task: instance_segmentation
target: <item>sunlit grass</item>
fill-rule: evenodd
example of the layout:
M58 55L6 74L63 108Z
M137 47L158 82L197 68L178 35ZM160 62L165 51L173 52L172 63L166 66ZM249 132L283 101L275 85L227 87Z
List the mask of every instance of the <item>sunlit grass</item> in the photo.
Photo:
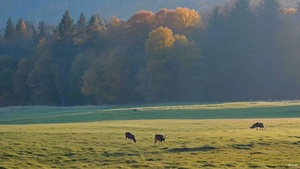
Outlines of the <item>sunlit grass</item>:
M12 107L0 109L0 124L6 124L0 126L0 168L129 168L255 168L295 168L299 167L300 152L298 151L300 144L300 103L296 101L279 102L249 102L210 104L175 104L136 106L93 106L71 107ZM166 143L154 145L154 137L157 133L167 135ZM266 130L259 131L248 129L251 125L258 121L265 123ZM124 139L126 130L136 135L137 143Z
M235 120L231 119L223 120L147 120L107 121L88 123L52 124L26 125L0 125L0 168L294 168L299 167L300 151L298 151L300 144L300 119L291 119L241 119ZM166 142L161 145L154 145L154 135L158 133L167 135ZM250 125L257 121L264 122L266 130L262 131L249 129ZM137 144L125 139L124 133L127 131L131 132L136 135Z

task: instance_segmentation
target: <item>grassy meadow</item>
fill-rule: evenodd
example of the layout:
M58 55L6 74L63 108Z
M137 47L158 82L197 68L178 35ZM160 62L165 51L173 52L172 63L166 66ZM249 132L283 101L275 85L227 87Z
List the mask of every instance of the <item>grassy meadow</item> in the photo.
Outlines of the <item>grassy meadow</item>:
M276 104L272 103L240 103L169 106L113 107L88 107L66 108L37 107L24 109L20 107L0 109L0 169L11 168L182 168L300 168L300 123L298 103L290 102L283 103ZM154 136L158 133L167 135L166 143L154 145ZM264 122L266 130L248 129L256 121ZM129 131L136 135L136 144L129 140L125 140L125 131ZM188 117L181 119L185 112ZM26 111L28 115L18 115ZM60 118L66 119L64 123ZM93 116L88 118L82 116ZM285 112L287 117L283 117ZM79 116L82 120L80 123Z

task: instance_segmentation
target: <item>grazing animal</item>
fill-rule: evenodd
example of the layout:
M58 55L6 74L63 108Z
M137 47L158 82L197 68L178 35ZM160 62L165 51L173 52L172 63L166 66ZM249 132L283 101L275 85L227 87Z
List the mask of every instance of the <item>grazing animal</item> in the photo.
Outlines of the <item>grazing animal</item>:
M156 134L155 137L155 141L154 143L155 145L158 140L162 145L162 141L166 142L165 141L166 135L164 136L160 134Z
M125 135L126 138L124 139L129 139L134 141L136 144L136 140L135 137L132 133L128 132L126 132Z
M257 122L255 123L249 128L254 129L254 127L257 131L258 128L261 130L265 129L263 123Z

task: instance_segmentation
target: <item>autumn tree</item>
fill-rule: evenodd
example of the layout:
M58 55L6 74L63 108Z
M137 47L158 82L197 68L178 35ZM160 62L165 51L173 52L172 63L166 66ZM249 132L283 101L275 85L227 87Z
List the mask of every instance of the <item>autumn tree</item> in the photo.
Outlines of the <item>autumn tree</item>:
M91 31L95 31L93 32L104 30L103 24L100 20L99 15L92 15L88 23L88 29Z
M179 7L175 9L161 9L155 13L148 11L140 11L134 14L126 21L115 17L108 20L101 18L99 14L93 15L88 19L82 13L75 24L67 10L64 14L58 25L49 25L43 22L36 25L29 21L19 20L15 27L10 17L0 37L0 106L19 105L56 105L113 104L171 102L264 100L287 99L297 99L299 95L300 77L299 41L300 33L299 5L294 9L282 10L277 0L262 0L258 1L248 0L234 0L213 8L211 12L199 15L195 10Z
M169 28L165 27L159 27L149 33L149 37L146 42L145 48L147 65L144 71L145 77L144 84L143 90L145 90L145 97L148 102L156 102L154 101L163 102L168 102L170 98L172 83L174 79L174 75L173 71L174 67L174 61L173 57L169 53L171 48L174 42L173 32Z
M97 47L100 51L104 47L106 42L104 36L105 38L106 29L105 25L101 19L99 15L92 15L87 24L87 42L88 40L87 46L92 47L96 49Z
M149 11L139 11L127 20L126 25L126 43L125 45L132 51L143 52L144 48L144 45L148 36L149 32L153 30L155 26L154 21L154 13Z
M157 12L156 12L154 17L155 23L157 26L163 26L165 24L167 16L170 11L169 9L163 8L161 9Z
M164 26L166 26L172 30L175 34L185 34L189 32L192 29L196 27L198 27L203 24L202 23L201 16L194 10L186 8L178 7L174 10L169 10L171 11L167 12L166 18L164 22Z
M153 57L155 57L156 53L158 53L162 50L168 48L172 46L174 42L173 33L171 30L166 27L160 27L155 30L150 32L149 35L149 37L146 42L146 50L147 54ZM152 59L154 58L149 58Z
M125 27L126 22L121 20L114 16L113 15L107 24L107 33L106 35L108 43L113 46L120 46L126 44L125 33L126 28Z
M29 35L28 34L27 26L24 20L23 19L19 19L17 25L16 24L16 29L17 37L21 39L25 39L28 38Z

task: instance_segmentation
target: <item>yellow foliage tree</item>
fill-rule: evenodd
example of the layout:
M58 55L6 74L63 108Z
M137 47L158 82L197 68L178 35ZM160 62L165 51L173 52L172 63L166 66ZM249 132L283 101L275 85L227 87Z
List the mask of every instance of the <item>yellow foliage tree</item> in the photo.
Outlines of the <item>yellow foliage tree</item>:
M173 31L166 27L160 27L154 30L149 33L149 37L146 42L146 53L155 53L159 52L159 51L172 46L175 40L173 36Z
M150 34L146 42L145 50L146 50L147 61L147 65L145 69L145 75L144 73L145 81L145 86L144 88L146 92L145 97L147 101L152 102L152 101L167 102L170 97L170 92L171 90L169 86L173 83L173 79L174 73L173 69L174 65L174 60L171 54L170 56L170 51L175 41L172 30L166 27L160 27L148 33Z
M167 14L165 23L167 27L168 27L174 31L174 33L178 34L182 34L186 33L189 29L202 25L201 16L194 10L186 8L179 7L174 10L169 11Z
M20 19L19 20L16 26L16 29L18 37L23 38L24 38L28 37L28 33L26 24L24 20Z

